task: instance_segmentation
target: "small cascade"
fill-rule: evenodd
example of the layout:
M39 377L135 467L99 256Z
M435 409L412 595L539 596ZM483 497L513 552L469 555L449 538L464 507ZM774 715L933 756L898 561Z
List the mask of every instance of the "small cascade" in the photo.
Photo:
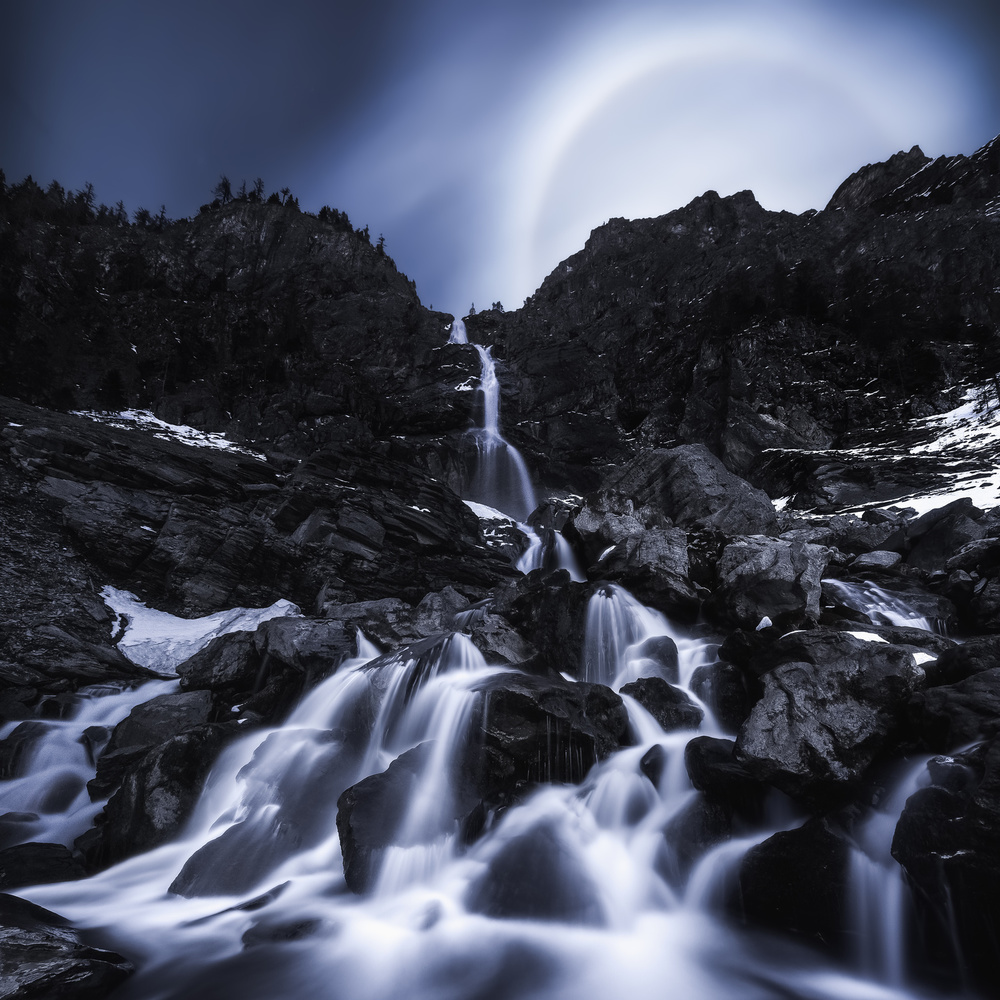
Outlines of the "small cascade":
M851 852L849 892L852 922L857 931L856 963L863 972L894 986L902 986L905 980L907 915L912 906L901 868L891 854L893 835L908 798L916 792L926 778L927 756L922 756L906 768L885 801L874 809L855 832L855 845Z
M832 579L824 579L823 584L835 592L841 602L848 607L867 615L874 624L911 627L936 632L942 631L938 623L918 613L902 598L881 588L870 582L860 584Z
M71 847L74 839L86 831L103 807L104 801L91 802L86 785L96 774L96 759L115 727L138 705L160 695L171 693L177 689L178 681L151 681L132 690L112 685L97 685L81 689L77 695L79 702L68 719L50 719L8 724L0 728L0 739L23 734L23 751L10 780L0 781L0 848L27 841L58 843Z
M480 384L483 403L483 419L482 426L469 432L476 448L474 469L468 491L471 499L499 510L519 521L526 520L536 504L528 468L518 450L503 438L500 432L500 389L490 348L474 345L482 363Z
M569 572L570 578L573 582L585 582L586 578L567 539L558 530L551 528L545 529L540 533L527 524L519 523L518 527L528 540L528 547L518 560L516 566L521 572L526 574L537 569L543 569L548 572L563 569Z

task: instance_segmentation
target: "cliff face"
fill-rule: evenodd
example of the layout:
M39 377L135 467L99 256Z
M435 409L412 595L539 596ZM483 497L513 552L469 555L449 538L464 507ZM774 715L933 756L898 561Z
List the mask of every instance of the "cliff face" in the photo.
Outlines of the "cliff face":
M411 284L364 234L281 205L235 202L161 228L55 223L17 213L8 198L0 267L7 306L0 352L0 393L65 409L152 407L165 418L267 442L275 450L301 454L325 443L401 433L426 426L466 428L470 396L437 388L444 363L462 363L430 353L447 339L447 317L422 308ZM470 356L466 370L452 385L478 370Z
M593 232L584 249L558 266L521 310L507 314L484 312L468 321L471 339L495 343L506 358L512 391L508 421L512 435L529 454L546 456L552 476L586 476L593 462L610 463L639 446L705 442L732 469L746 476L764 448L820 448L849 443L877 424L948 407L955 384L981 379L996 369L1000 299L1000 141L995 140L973 155L928 159L917 148L861 170L844 182L824 211L795 215L764 210L747 191L723 199L710 191L685 207L653 220L612 220Z

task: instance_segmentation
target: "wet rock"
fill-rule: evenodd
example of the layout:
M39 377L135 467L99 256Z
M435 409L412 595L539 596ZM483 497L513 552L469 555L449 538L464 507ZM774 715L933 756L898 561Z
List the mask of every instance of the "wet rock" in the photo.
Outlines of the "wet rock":
M28 901L6 894L0 894L0 995L11 1000L102 1000L127 979L133 970L131 964L116 953L87 946L63 918Z
M721 803L748 823L758 822L762 816L764 798L767 790L734 755L735 742L728 740L699 735L687 743L684 756L686 769L693 786L715 802Z
M680 729L695 729L700 725L704 717L704 712L690 700L686 693L659 677L643 677L622 687L619 693L632 697L651 714L664 731L669 732Z
M734 624L753 629L766 616L773 620L818 620L822 577L829 560L829 550L820 546L763 538L746 538L733 542L724 549L717 568L718 584L715 596L715 612Z
M208 691L190 691L173 694L161 695L133 708L129 715L116 726L107 745L97 761L96 777L87 784L93 798L106 798L117 788L129 767L141 761L149 749L158 745L178 734L207 722L212 714L212 697Z
M899 553L882 550L875 550L870 552L858 555L850 564L852 571L861 571L871 569L889 569L901 562L902 557Z
M1000 636L982 636L969 639L960 644L954 644L939 653L936 662L925 666L930 684L952 684L984 671L1000 667Z
M237 728L224 725L207 724L174 736L147 753L127 771L117 792L112 796L98 820L98 826L78 841L89 871L99 869L167 842L178 834L198 799L204 782L217 755Z
M611 485L614 490L632 498L640 505L651 505L680 527L716 531L726 535L769 533L776 529L777 520L773 505L769 497L732 473L704 445L692 444L670 449L659 449L641 453Z
M69 881L85 877L86 872L79 861L64 845L48 843L25 843L0 850L0 890L8 890L33 885Z
M356 728L348 730L276 730L256 748L252 759L236 776L243 788L247 814L192 854L169 887L169 891L186 897L243 894L256 888L289 858L326 840L332 831L336 801L355 777L365 738L363 731L371 719L351 719Z
M468 769L479 776L476 780L482 796L491 803L511 802L538 782L580 782L592 766L629 742L627 712L619 696L607 687L511 673L494 676L479 686L484 696L481 708L481 746L473 752L476 763Z
M572 528L580 539L586 563L594 564L609 547L616 546L629 537L639 537L647 529L668 526L664 515L648 505L637 507L631 498L613 491L603 491L589 497L582 507L573 514Z
M539 659L554 673L565 673L578 677L581 665L581 637L585 634L587 605L593 589L590 585L572 583L566 570L546 575L536 570L518 581L515 586L502 592L494 602L494 611L506 619L517 632L538 651Z
M698 595L691 583L687 533L678 528L650 528L638 534L627 536L593 566L594 574L608 580L620 583L642 602L681 618L694 618L700 603Z
M709 850L729 840L732 829L732 811L721 801L698 796L669 821L664 830L668 858L666 876L675 885L682 885L699 859Z
M486 612L467 630L473 642L483 654L487 662L493 664L520 664L538 656L537 649L519 635L504 618L496 614Z
M903 867L914 892L918 916L919 954L923 968L957 989L971 985L986 995L992 995L1000 978L1000 860L1000 741L993 739L953 759L947 758L928 768L934 784L918 790L908 801L897 825L891 852Z
M494 918L523 919L600 926L606 923L598 889L589 878L581 861L567 845L560 830L553 824L543 822L518 835L500 840L500 847L488 858L486 872L469 887L464 902L469 911Z
M649 660L654 664L657 671L666 681L675 684L679 682L679 657L676 643L668 636L653 636L639 644L635 650L635 658Z
M909 720L913 731L927 748L935 752L947 752L980 740L995 738L1000 732L1000 667L994 667L974 674L954 684L937 686L914 694L909 706Z
M987 529L983 512L976 508L969 497L965 497L928 512L909 524L904 533L905 543L908 549L907 565L926 570L944 570L950 559L967 544L984 537Z
M763 692L763 688L756 676L744 668L722 661L697 668L691 678L691 690L710 707L718 722L726 732L736 732L746 720L752 708Z
M4 739L0 741L0 779L9 779L20 776L36 745L45 735L49 728L43 721L25 721L19 725Z
M846 841L832 831L823 820L811 820L799 829L778 833L747 851L740 869L739 880L743 916L749 923L788 932L842 955L848 953L853 929L849 925L848 892L850 849Z
M909 651L883 642L866 641L845 633L821 629L785 635L772 646L768 657L772 667L763 674L764 693L739 733L735 756L755 775L793 796L811 800L842 796L857 782L878 753L896 735L912 693L923 683L924 676Z
M427 766L434 749L433 743L424 743L402 754L383 772L366 777L346 790L337 801L337 828L340 836L345 878L349 889L360 895L370 891L378 876L384 851L395 844L412 802L417 779ZM475 808L477 799L471 786L462 779L456 766L451 796L436 818L440 823L422 828L417 843L427 843L454 830L457 824Z

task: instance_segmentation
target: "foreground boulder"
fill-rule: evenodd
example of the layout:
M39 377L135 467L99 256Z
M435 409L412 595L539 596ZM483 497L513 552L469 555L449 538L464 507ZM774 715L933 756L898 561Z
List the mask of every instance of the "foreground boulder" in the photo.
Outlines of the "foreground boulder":
M846 954L849 948L851 930L849 925L848 890L850 846L822 820L813 820L798 829L778 833L748 850L740 868L739 883L743 917L751 923L785 931L819 944L837 953Z
M238 731L234 725L207 724L173 737L152 750L126 772L122 784L97 819L97 825L77 840L77 846L83 852L89 871L98 870L167 842L179 833L199 797L206 777L225 742Z
M732 473L703 444L692 444L669 449L659 449L640 453L612 485L616 491L635 499L637 503L654 507L679 526L719 532L728 535L771 533L776 530L777 518L773 504L767 495Z
M819 617L822 577L830 558L830 550L813 544L760 537L750 537L737 540L726 546L717 566L716 614L735 625L754 629L765 616L772 620L798 624L805 620L817 621Z
M923 682L923 673L908 650L841 632L819 629L782 636L770 649L772 668L763 674L764 693L740 731L735 754L751 773L793 796L813 800L846 795L897 730L912 693Z
M6 894L0 894L0 996L14 1000L101 1000L129 977L133 970L131 964L118 954L87 946L63 918L28 901Z
M986 995L995 995L1000 978L1000 763L1000 740L994 739L954 758L936 758L927 766L932 782L909 798L898 823L892 845L892 854L902 866L913 889L918 913L919 952L933 973L951 978L955 986L972 984Z
M492 676L479 687L483 694L479 727L482 742L478 752L478 791L491 803L501 804L513 801L538 782L580 782L593 765L629 742L628 715L621 698L608 687L511 673Z

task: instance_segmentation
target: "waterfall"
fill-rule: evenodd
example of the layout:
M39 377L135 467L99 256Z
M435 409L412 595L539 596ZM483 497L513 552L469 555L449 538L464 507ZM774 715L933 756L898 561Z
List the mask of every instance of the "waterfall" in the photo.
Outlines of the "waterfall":
M451 324L451 329L448 341L449 344L468 344L466 327L462 319L456 317Z
M535 506L534 492L526 465L518 450L503 438L500 432L500 389L490 349L473 344L482 361L480 382L483 410L481 426L469 432L476 449L473 471L468 492L471 499L499 510L519 521L525 521Z

